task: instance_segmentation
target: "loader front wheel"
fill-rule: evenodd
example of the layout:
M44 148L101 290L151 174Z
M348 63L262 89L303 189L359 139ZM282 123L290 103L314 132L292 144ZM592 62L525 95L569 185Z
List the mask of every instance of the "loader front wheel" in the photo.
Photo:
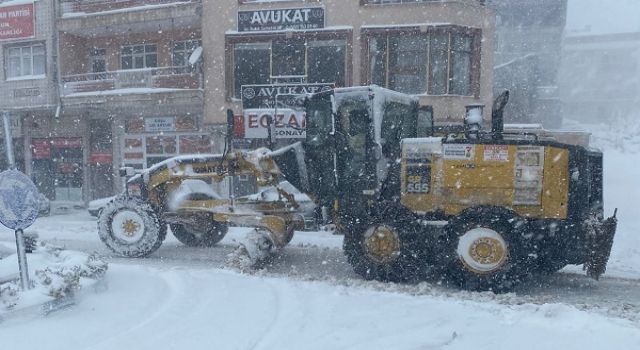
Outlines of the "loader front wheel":
M384 281L402 282L419 280L423 277L425 262L422 258L424 251L418 241L420 236L418 232L419 228L411 212L396 208L390 208L367 224L357 224L347 225L347 231L344 238L344 251L347 258L356 273L369 280L373 279Z
M98 230L99 236L103 243L111 250L120 256L129 257L143 257L149 255L159 248L166 236L166 226L159 218L152 206L145 202L139 199L122 196L117 198L108 204L101 212L98 223Z
M490 290L496 292L508 291L532 271L535 255L528 243L526 222L513 212L504 208L487 206L468 208L458 216L450 220L446 226L443 245L439 250L442 254L439 260L446 265L446 274L448 279L461 287L471 290Z
M170 224L170 227L173 234L180 242L187 246L200 247L211 247L215 245L223 239L228 231L228 227L226 224L215 222L210 222L202 227L196 227L192 225L182 224Z

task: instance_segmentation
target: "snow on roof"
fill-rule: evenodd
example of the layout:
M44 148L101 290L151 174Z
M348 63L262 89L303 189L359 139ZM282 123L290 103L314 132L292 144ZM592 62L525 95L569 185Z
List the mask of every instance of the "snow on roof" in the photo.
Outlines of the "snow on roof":
M63 18L70 18L79 17L96 16L110 14L124 13L129 12L141 11L160 8L172 7L184 4L191 3L191 1L184 0L186 1L176 1L171 3L157 4L150 4L118 9L87 13L83 12L69 12L62 15Z
M18 5L31 4L40 0L8 0L10 1L5 1L1 3L0 2L0 7L14 6Z
M120 89L108 90L96 91L73 93L65 95L67 97L81 97L94 96L115 95L138 94L161 93L181 91L190 90L194 89L187 89L165 88L127 88L125 89Z
M587 36L621 33L640 32L640 23L637 19L637 14L640 13L640 1L636 0L620 0L612 1L590 0L569 0L567 12L567 21L565 31L566 37Z
M377 96L384 96L386 100L389 100L407 104L414 102L419 102L419 99L415 96L402 93L375 85L370 85L366 86L360 86L337 88L333 90L338 100L347 97L353 93L358 93L365 92L369 91L373 93Z
M385 24L363 25L360 27L363 29L377 29L396 28L419 27L427 26L428 27L441 26L454 25L454 23L446 22L435 22L431 23L420 23L398 24Z

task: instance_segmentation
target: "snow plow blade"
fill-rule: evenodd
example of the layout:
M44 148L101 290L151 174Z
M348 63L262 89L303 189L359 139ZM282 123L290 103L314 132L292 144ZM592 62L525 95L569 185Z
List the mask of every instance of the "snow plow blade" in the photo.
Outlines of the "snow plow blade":
M613 216L593 225L593 239L591 243L591 254L589 260L585 265L588 277L598 280L601 275L606 271L606 267L610 256L614 236L616 231L617 225L616 209Z

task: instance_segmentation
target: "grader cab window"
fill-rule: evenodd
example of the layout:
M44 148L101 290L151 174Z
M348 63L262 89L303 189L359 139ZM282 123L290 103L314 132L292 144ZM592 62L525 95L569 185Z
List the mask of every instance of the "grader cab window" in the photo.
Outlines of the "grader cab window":
M317 147L324 145L327 141L332 128L333 119L332 112L332 104L331 100L332 94L324 94L315 96L309 100L306 101L306 107L307 115L306 119L307 125L307 134L306 143L312 146Z
M356 178L362 187L366 187L367 181L372 173L370 160L371 126L370 101L367 94L362 95L346 96L338 100L336 129L337 131L337 141L336 139L339 166L338 171L349 184L354 185Z
M433 129L434 125L433 114L433 108L430 106L422 106L418 108L417 120L417 124L416 129L417 137L428 137L433 136Z

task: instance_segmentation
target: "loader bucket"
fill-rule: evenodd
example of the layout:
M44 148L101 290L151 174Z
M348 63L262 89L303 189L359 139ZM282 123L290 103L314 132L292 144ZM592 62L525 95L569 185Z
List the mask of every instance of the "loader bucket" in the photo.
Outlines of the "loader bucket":
M593 237L590 245L591 251L589 259L585 265L588 277L598 280L601 275L606 271L606 267L610 256L613 240L617 226L617 219L615 213L614 215L601 222L593 223Z

